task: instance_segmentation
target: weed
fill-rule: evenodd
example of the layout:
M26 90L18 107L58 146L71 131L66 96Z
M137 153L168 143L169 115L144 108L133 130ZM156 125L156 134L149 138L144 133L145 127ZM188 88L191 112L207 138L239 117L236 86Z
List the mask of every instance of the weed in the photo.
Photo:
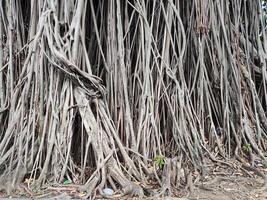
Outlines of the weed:
M247 143L248 144L243 145L243 149L245 152L249 152L251 149L251 144Z
M162 170L165 164L165 161L164 156L158 155L154 158L154 160L155 162L158 167Z

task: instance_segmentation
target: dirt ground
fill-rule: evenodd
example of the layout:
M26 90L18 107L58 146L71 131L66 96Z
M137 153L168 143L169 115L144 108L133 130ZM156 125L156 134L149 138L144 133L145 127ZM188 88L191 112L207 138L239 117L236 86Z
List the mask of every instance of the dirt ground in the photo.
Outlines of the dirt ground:
M263 187L262 184L263 181L261 179L257 179L245 177L220 177L218 176L206 182L200 183L195 186L191 192L184 192L182 197L179 198L175 197L153 198L142 198L145 200L157 200L155 199L162 200L267 200L267 186ZM69 190L60 190L60 192L54 193L50 195L46 196L46 195L37 196L29 198L23 198L21 193L19 194L18 193L10 196L7 196L2 193L2 198L0 196L0 199L33 199L78 199L78 198L69 195ZM128 198L126 197L122 199L141 200L140 198Z
M267 186L263 187L262 180L260 179L256 179L240 177L225 178L221 177L217 177L208 183L204 183L195 188L193 192L186 199L193 200L267 200Z
M263 186L263 182L261 178L257 179L244 177L217 177L207 182L195 186L192 192L186 194L181 198L168 197L162 198L158 198L158 200L267 200L267 186ZM155 198L148 198L145 200L155 200Z

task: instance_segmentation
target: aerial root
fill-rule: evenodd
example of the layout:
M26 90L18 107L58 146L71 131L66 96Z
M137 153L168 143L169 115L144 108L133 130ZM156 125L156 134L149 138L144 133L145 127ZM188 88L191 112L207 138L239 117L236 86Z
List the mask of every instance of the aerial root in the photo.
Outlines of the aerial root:
M116 197L116 198L125 196L134 197L143 197L144 195L143 188L137 184L131 181L126 177L118 166L115 159L114 158L110 158L110 159L104 166L103 165L101 170L96 170L89 180L88 180L86 184L81 187L80 188L81 191L85 191L87 193L86 198L90 196L94 196L96 195L95 191L99 191L99 193L102 197L107 198ZM104 185L111 184L109 185L114 184L114 181L120 185L121 189L121 194L119 194L115 196L108 196L102 192ZM99 172L103 170L106 169L107 173L108 174L103 174L104 176L103 178L102 174ZM110 178L106 179L106 177L107 176ZM115 191L115 193L116 193L120 191ZM98 184L100 182L103 184Z
M176 158L171 159L166 157L162 175L162 184L161 182L162 187L160 188L162 188L156 196L160 197L165 196L173 196L174 192L174 190L172 186L177 185L174 187L178 187L177 183L179 183L183 175L184 177L184 173L182 168L181 167L181 159L179 160Z

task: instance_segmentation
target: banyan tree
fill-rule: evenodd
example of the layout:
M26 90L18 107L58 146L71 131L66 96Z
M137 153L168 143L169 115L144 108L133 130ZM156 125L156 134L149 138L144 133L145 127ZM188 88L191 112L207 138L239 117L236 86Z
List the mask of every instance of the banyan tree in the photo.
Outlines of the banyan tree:
M267 133L267 79L266 62L267 56L266 17L260 0L0 0L0 189L10 192L27 179L30 189L48 184L61 184L68 179L89 197L100 194L104 197L103 188L109 187L123 195L175 195L180 188L192 185L207 174L213 166L222 165L234 170L236 165L256 172L266 180L265 176L258 168L258 163L266 167ZM152 184L158 189L150 189Z

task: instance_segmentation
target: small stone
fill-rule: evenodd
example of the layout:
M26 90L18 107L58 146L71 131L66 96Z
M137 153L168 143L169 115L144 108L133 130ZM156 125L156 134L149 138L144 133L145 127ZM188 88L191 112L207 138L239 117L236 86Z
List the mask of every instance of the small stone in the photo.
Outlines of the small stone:
M104 187L103 192L106 196L112 196L114 192L111 188L105 188Z

